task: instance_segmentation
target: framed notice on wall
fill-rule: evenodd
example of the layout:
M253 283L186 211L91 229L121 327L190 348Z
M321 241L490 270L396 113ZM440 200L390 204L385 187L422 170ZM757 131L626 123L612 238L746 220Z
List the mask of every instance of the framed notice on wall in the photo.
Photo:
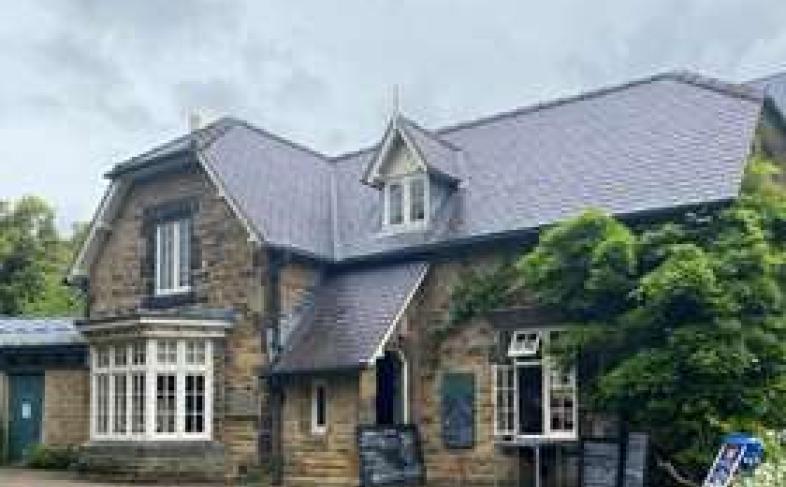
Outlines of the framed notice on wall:
M445 373L442 378L440 417L443 443L446 448L461 449L473 448L475 441L475 378L473 373Z

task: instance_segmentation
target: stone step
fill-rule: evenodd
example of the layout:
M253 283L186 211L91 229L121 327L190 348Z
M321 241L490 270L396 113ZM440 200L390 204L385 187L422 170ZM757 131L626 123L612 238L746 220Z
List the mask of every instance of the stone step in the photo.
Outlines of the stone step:
M309 476L287 476L285 480L285 485L288 487L317 487L321 486L346 487L353 487L359 485L359 480L355 477L328 477L308 475Z

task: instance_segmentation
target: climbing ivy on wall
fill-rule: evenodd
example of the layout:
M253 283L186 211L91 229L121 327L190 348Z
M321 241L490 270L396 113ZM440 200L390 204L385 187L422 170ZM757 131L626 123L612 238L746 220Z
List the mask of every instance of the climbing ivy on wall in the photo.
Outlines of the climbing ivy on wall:
M779 177L780 167L765 158L755 156L748 165L740 197L727 205L676 214L666 220L628 224L598 211L590 211L543 231L536 246L518 258L514 266L469 275L454 289L448 331L495 307L518 304L522 288L541 306L557 308L573 325L557 348L564 363L576 363L579 357L602 356L597 365L587 370L581 387L592 407L619 414L630 426L650 433L656 455L663 472L680 473L657 479L657 485L673 485L677 477L698 482L712 458L721 434L739 429L752 432L786 428L786 191Z

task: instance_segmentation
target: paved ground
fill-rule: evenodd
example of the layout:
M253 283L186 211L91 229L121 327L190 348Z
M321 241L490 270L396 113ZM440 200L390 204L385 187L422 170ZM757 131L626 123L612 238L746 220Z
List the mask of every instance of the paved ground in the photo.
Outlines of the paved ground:
M78 475L68 472L61 472L41 471L11 468L0 468L0 486L5 487L139 487L139 484L104 483L79 480ZM175 484L179 487L197 487L184 484ZM203 484L198 487L207 487ZM162 486L165 484L157 484Z

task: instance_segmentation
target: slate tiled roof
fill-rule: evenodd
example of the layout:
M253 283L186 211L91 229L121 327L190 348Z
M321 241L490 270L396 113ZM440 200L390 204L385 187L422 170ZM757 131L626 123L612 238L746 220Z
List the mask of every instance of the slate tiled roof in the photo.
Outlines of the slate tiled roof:
M410 136L422 158L429 167L430 170L438 175L454 181L460 181L460 149L448 143L435 134L421 127L412 121L401 116L401 128Z
M521 109L448 128L429 131L409 122L404 125L433 163L452 175L453 156L460 153L460 187L441 194L431 203L436 213L426 232L397 235L380 233L381 209L379 190L360 183L374 148L332 159L234 119L223 119L202 132L201 153L243 215L266 242L333 262L360 259L379 254L394 254L409 249L482 239L548 225L592 206L619 215L728 200L736 197L762 104L761 91L687 73L666 73L622 85ZM154 155L173 150L163 146ZM149 155L136 162L149 164Z
M337 258L342 259L378 253L400 251L404 248L480 238L517 230L535 228L570 217L591 206L616 214L626 214L736 198L762 102L748 90L722 90L714 84L697 85L692 77L667 75L592 94L537 106L475 122L437 131L440 138L463 150L462 186L444 202L452 219L424 234L381 237L375 223L380 216L372 212L379 197L373 189L353 184L368 162L368 153L359 153L337 161L338 185L343 191L338 203Z
M725 201L736 198L764 101L760 88L726 83L687 73L667 73L442 129L428 130L402 118L402 125L432 169L459 182L455 185L434 185L431 197L432 216L425 231L396 234L381 231L381 191L361 182L378 147L331 158L230 117L120 165L109 176L150 164L162 157L193 149L250 228L265 242L331 263L354 264L330 267L294 331L274 371L285 373L357 367L369 361L428 268L423 262L398 263L407 251L494 238L549 225L592 207L622 215ZM393 257L397 260L379 260L360 268L357 261L371 257Z
M0 317L0 347L46 346L59 345L81 345L85 343L83 339L76 329L74 320L66 318L16 318Z
M406 305L424 276L428 266L422 262L398 263L341 271L327 275L314 292L311 308L303 317L291 337L274 370L278 373L287 373L356 368L367 363L372 357L397 316Z
M751 86L762 90L769 97L784 116L786 116L786 70L784 72L750 81L747 84Z
M289 247L324 258L332 255L332 164L317 154L307 149L293 145L279 138L236 120L233 127L203 150L204 159L211 166L229 194L237 203L248 219L267 242L283 247Z

